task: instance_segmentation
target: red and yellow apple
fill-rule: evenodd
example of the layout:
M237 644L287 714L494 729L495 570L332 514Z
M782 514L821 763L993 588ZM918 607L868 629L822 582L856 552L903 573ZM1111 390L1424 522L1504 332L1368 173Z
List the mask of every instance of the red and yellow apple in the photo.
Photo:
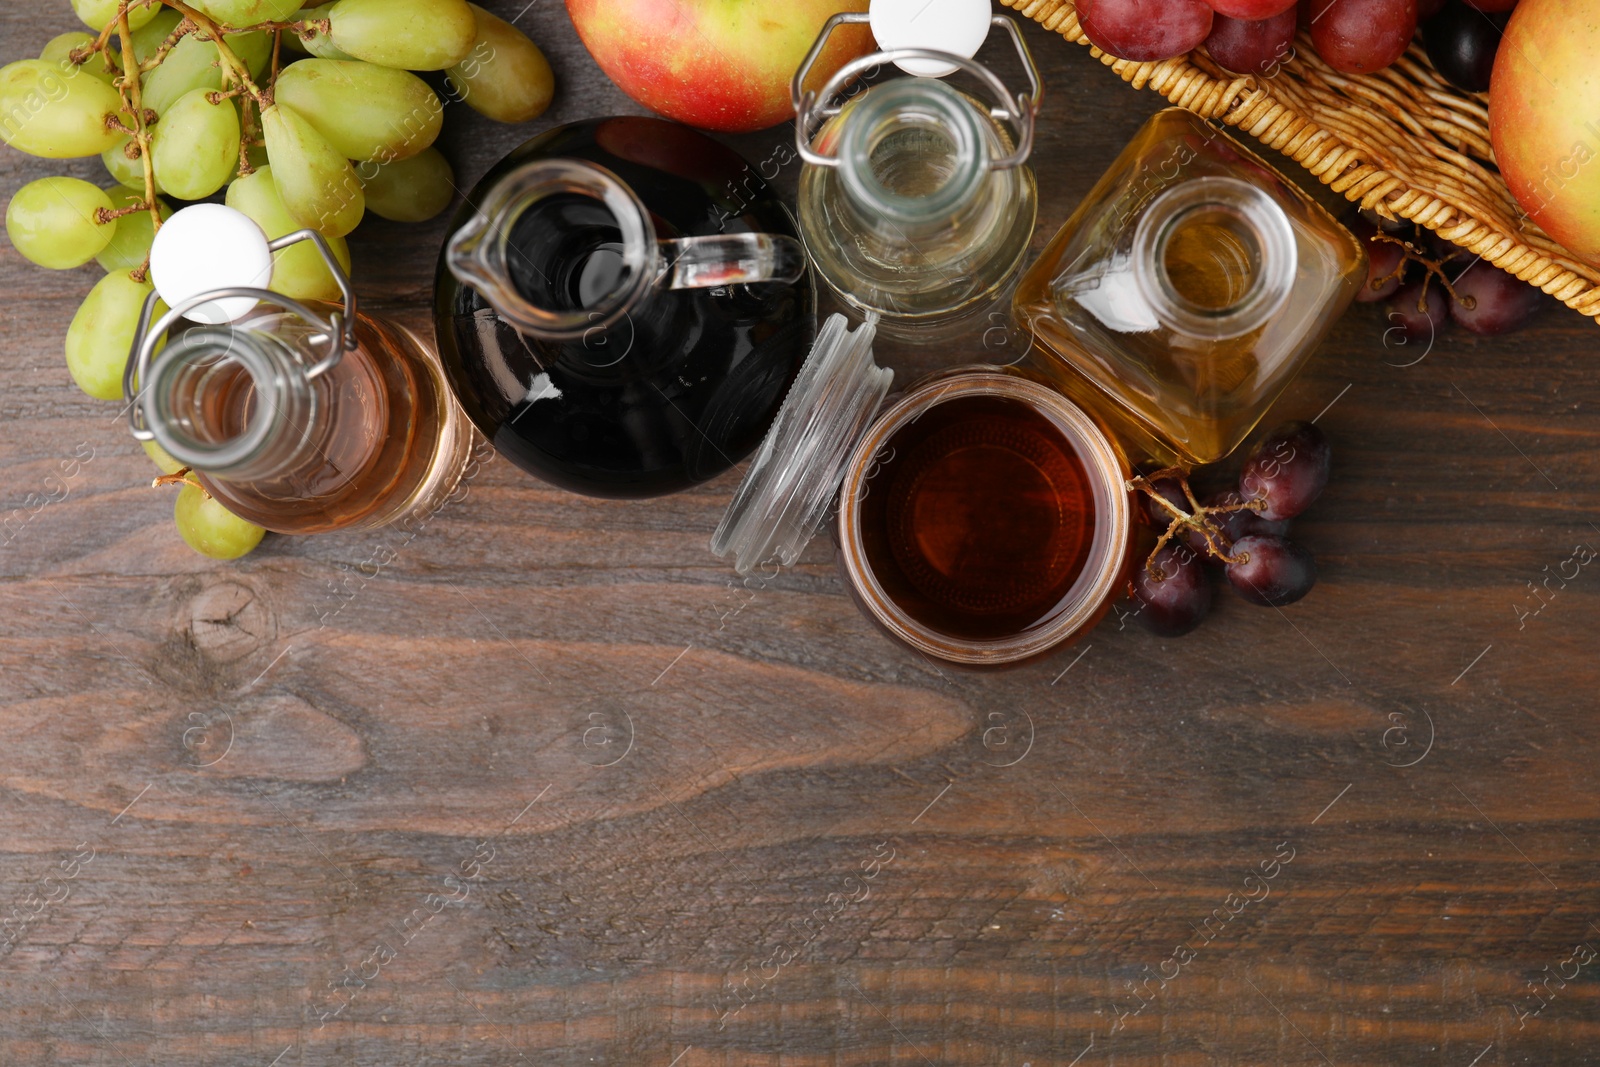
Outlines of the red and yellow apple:
M1600 0L1523 0L1514 11L1497 53L1490 91L1490 129L1496 160L1517 202L1542 229L1580 259L1600 266Z
M865 11L869 0L567 0L568 11L581 39L606 74L630 97L661 115L701 128L729 132L751 132L793 119L789 83L829 17L840 11ZM862 25L842 27L834 33L807 86L816 89L845 63L872 50L870 29Z

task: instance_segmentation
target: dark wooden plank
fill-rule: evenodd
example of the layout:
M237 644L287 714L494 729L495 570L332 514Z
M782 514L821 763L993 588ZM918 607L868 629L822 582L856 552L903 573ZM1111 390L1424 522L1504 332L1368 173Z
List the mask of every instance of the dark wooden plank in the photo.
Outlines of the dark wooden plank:
M0 913L32 916L0 931L0 1060L8 1064L851 1064L1579 1064L1600 1062L1600 959L1568 974L1600 939L1596 580L1586 571L1519 627L1527 584L1600 535L1595 326L1555 308L1524 334L1491 341L1450 334L1425 354L1388 345L1378 309L1354 310L1275 414L1321 418L1338 450L1334 485L1297 529L1324 569L1313 596L1280 614L1223 597L1214 619L1189 639L1162 643L1109 619L1085 643L1046 662L994 676L939 670L881 640L846 596L823 544L774 581L742 589L706 549L734 477L666 500L621 504L563 496L489 459L465 498L410 539L389 533L272 541L238 566L212 565L183 548L114 407L84 400L65 375L59 341L94 272L40 273L0 246L4 349L0 580ZM1119 85L1081 50L1029 28L1050 92L1039 139L1040 247L1158 101ZM465 186L521 139L558 121L634 108L593 67L557 3L538 3L520 15L558 70L560 100L539 124L511 130L452 109L443 143ZM354 239L359 285L370 306L422 329L443 222L407 228L372 221ZM0 13L7 61L33 52L72 17L15 5ZM978 341L881 352L905 377L983 355ZM52 172L97 176L91 163L49 164L0 151L0 189ZM786 142L780 130L729 140L756 161ZM50 476L72 455L85 458L62 500Z

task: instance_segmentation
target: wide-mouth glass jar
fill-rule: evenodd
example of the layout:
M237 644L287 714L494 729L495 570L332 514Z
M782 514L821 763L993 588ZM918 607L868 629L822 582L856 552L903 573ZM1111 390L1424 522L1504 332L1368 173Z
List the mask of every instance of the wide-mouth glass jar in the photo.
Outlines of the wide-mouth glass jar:
M836 315L823 327L817 345L712 542L745 575L768 562L790 565L835 509L840 568L856 601L881 629L915 651L947 662L978 667L1019 663L1046 654L1091 628L1106 612L1125 581L1133 527L1126 458L1092 416L1025 367L963 366L932 375L889 399L891 375L872 361L875 318L853 331Z

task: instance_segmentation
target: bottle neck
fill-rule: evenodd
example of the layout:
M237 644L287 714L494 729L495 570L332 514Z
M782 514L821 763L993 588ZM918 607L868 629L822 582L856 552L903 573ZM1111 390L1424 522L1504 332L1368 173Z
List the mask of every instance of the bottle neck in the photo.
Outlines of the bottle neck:
M575 158L533 160L509 172L492 185L476 214L448 242L445 261L457 279L477 290L505 320L533 336L562 340L587 340L621 320L657 280L659 251L653 224L637 194L606 168Z
M1185 182L1158 197L1144 213L1136 228L1131 253L1135 285L1162 325L1186 336L1216 339L1238 337L1260 329L1285 306L1299 269L1295 233L1283 208L1258 186L1234 178L1206 177Z
M888 239L918 240L961 228L963 221L984 210L995 186L988 178L993 122L967 97L940 80L900 78L871 88L843 114L837 153L842 198L857 224Z
M334 414L320 400L308 371L321 358L313 343L322 336L297 318L285 315L240 326L192 328L170 342L151 362L148 387L142 391L145 422L157 441L178 463L222 480L253 481L279 476L315 456L325 423Z

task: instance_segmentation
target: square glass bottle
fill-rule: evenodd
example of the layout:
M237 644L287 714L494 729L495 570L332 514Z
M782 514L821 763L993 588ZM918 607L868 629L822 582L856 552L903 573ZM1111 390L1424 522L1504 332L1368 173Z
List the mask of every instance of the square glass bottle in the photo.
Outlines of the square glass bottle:
M1014 301L1015 314L1050 357L1040 361L1046 373L1132 443L1165 460L1204 465L1225 457L1246 438L1355 296L1366 275L1366 252L1345 227L1257 155L1192 112L1172 107L1153 116L1023 276Z

